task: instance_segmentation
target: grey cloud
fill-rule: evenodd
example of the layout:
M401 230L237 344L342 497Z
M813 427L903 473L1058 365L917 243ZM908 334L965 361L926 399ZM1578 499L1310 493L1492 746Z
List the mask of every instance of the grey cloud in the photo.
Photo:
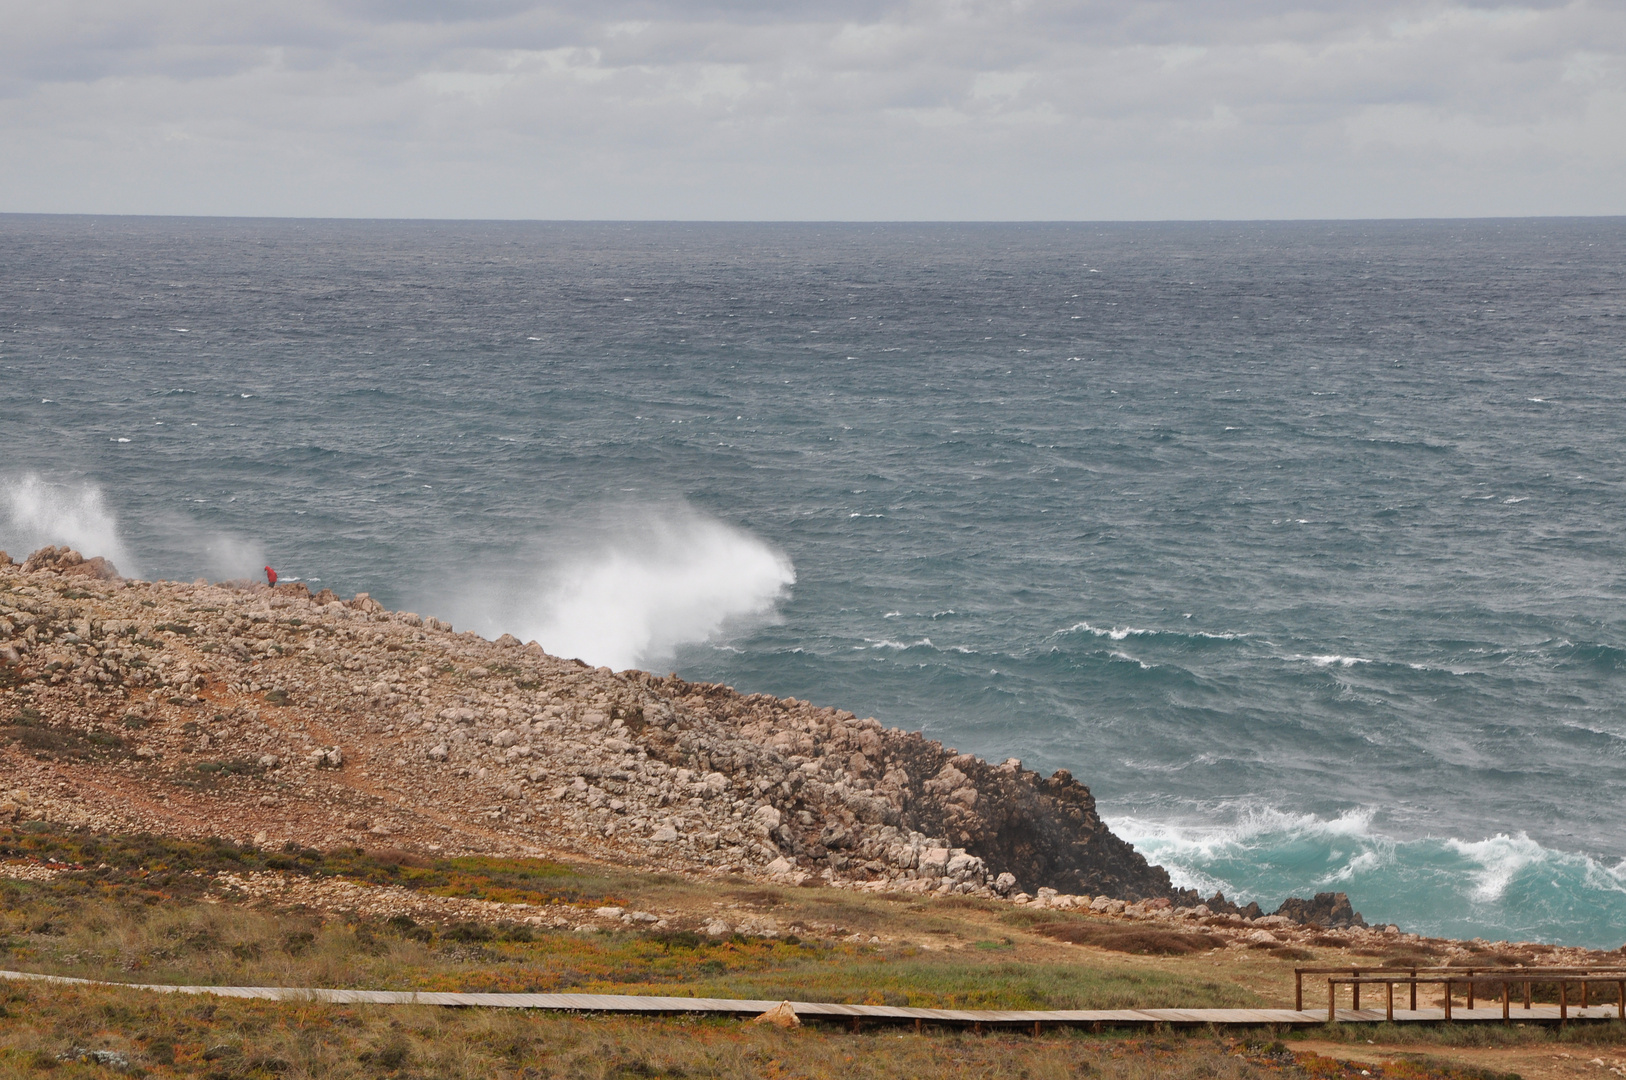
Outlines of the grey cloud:
M1520 212L1622 212L1626 204L1616 177L1626 158L1626 14L1615 4L1579 2L1350 5L1322 0L1217 0L1201 3L927 0L749 3L718 0L563 2L310 0L270 5L134 0L130 3L69 3L20 11L0 45L0 135L17 151L0 162L0 208L503 216L990 217L1236 216Z

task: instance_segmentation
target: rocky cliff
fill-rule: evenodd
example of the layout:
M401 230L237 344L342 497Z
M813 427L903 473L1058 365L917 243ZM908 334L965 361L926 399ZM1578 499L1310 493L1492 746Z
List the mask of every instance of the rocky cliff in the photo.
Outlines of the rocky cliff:
M361 843L449 850L572 853L642 866L944 893L1007 893L1045 888L1131 900L1172 896L1169 878L1102 825L1089 790L1063 771L1044 777L1012 760L996 765L843 710L640 672L591 668L505 636L492 642L416 614L387 611L364 594L346 601L297 586L123 581L107 562L48 547L18 566L0 552L0 756L0 815L318 847Z

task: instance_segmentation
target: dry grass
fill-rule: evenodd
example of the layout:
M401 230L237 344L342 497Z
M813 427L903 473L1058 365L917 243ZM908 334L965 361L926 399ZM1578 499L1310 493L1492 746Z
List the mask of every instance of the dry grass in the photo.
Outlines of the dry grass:
M212 903L97 883L61 879L50 883L0 882L0 962L17 969L125 982L522 992L586 992L795 999L929 1007L1092 1008L1195 1005L1217 1007L1258 1005L1258 994L1208 974L1174 974L1123 964L1088 964L1024 953L1009 938L928 950L907 942L877 946L843 941L754 938L737 935L715 939L688 932L552 931L514 925L430 924ZM821 909L839 901L819 899Z
M1089 945L1111 951L1142 955L1179 956L1209 951L1223 944L1211 936L1203 933L1166 929L1161 927L1088 921L1044 924L1036 929L1047 936L1074 944Z
M0 881L0 966L116 981L503 991L563 991L815 1000L942 1007L1087 1008L1280 1004L1291 991L1292 959L1261 950L1220 948L1204 933L966 900L858 894L828 889L771 888L743 880L711 882L536 860L431 860L389 851L261 852L231 844L41 832L9 832L0 841L88 866L45 882ZM281 1004L171 997L123 990L0 983L0 1078L108 1076L110 1067L57 1059L74 1048L115 1050L129 1059L131 1072L228 1080L354 1076L403 1078L852 1077L1356 1077L1360 1070L1286 1047L1243 1046L1209 1033L1013 1033L810 1027L786 1033L726 1020L577 1017L509 1011ZM203 887L214 869L275 868L286 859L293 875L341 877L486 898L546 896L577 912L603 898L645 909L739 918L754 912L821 930L806 937L704 936L683 930L558 932L516 925L369 920L351 914L218 903ZM1626 1041L1619 1025L1578 1025L1561 1036L1544 1028L1326 1029L1309 1037L1407 1040L1432 1052L1559 1040ZM1395 1080L1489 1075L1410 1060L1368 1072ZM854 935L886 934L880 945L850 940Z
M418 1007L354 1007L182 999L118 990L12 987L0 1023L0 1080L49 1077L60 1080L121 1073L214 1080L342 1080L385 1077L448 1080L626 1080L658 1077L727 1080L797 1080L967 1077L982 1080L1056 1080L1090 1075L1125 1080L1250 1080L1265 1077L1359 1077L1359 1068L1327 1057L1295 1053L1280 1043L1243 1043L1206 1033L1141 1035L1059 1032L1043 1035L875 1028L861 1032L810 1026L788 1031L722 1020L602 1018ZM1375 1075L1418 1080L1467 1080L1492 1074L1416 1064ZM125 1070L58 1060L77 1049L112 1050L129 1063Z

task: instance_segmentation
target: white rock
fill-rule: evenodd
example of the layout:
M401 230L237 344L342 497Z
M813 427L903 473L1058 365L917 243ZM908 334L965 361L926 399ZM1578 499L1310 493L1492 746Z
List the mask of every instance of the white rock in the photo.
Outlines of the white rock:
M678 833L674 826L667 824L656 828L650 837L651 841L659 843L668 843L675 842L678 838Z

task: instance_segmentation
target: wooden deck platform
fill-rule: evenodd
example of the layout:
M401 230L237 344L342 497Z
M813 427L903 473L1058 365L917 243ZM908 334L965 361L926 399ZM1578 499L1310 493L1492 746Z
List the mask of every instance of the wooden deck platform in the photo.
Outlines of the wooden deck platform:
M655 1015L703 1014L755 1017L781 1003L767 1000L584 994L527 994L416 992L306 988L199 986L119 983L1 970L0 979L37 981L68 985L94 986L260 1000L346 1004L416 1005ZM934 1009L808 1002L790 1002L799 1017L840 1021L1032 1028L1038 1026L1242 1025L1319 1025L1327 1022L1326 1010L1256 1009L995 1010ZM1452 1022L1502 1023L1500 1004L1492 1008L1453 1008ZM1530 1009L1514 1008L1512 1022L1558 1023L1560 1010L1554 1005L1539 1005ZM1384 1023L1384 1009L1338 1009L1336 1018L1343 1023ZM1569 1008L1568 1019L1611 1020L1617 1016L1615 1005ZM1395 1011L1396 1023L1443 1022L1442 1008Z

